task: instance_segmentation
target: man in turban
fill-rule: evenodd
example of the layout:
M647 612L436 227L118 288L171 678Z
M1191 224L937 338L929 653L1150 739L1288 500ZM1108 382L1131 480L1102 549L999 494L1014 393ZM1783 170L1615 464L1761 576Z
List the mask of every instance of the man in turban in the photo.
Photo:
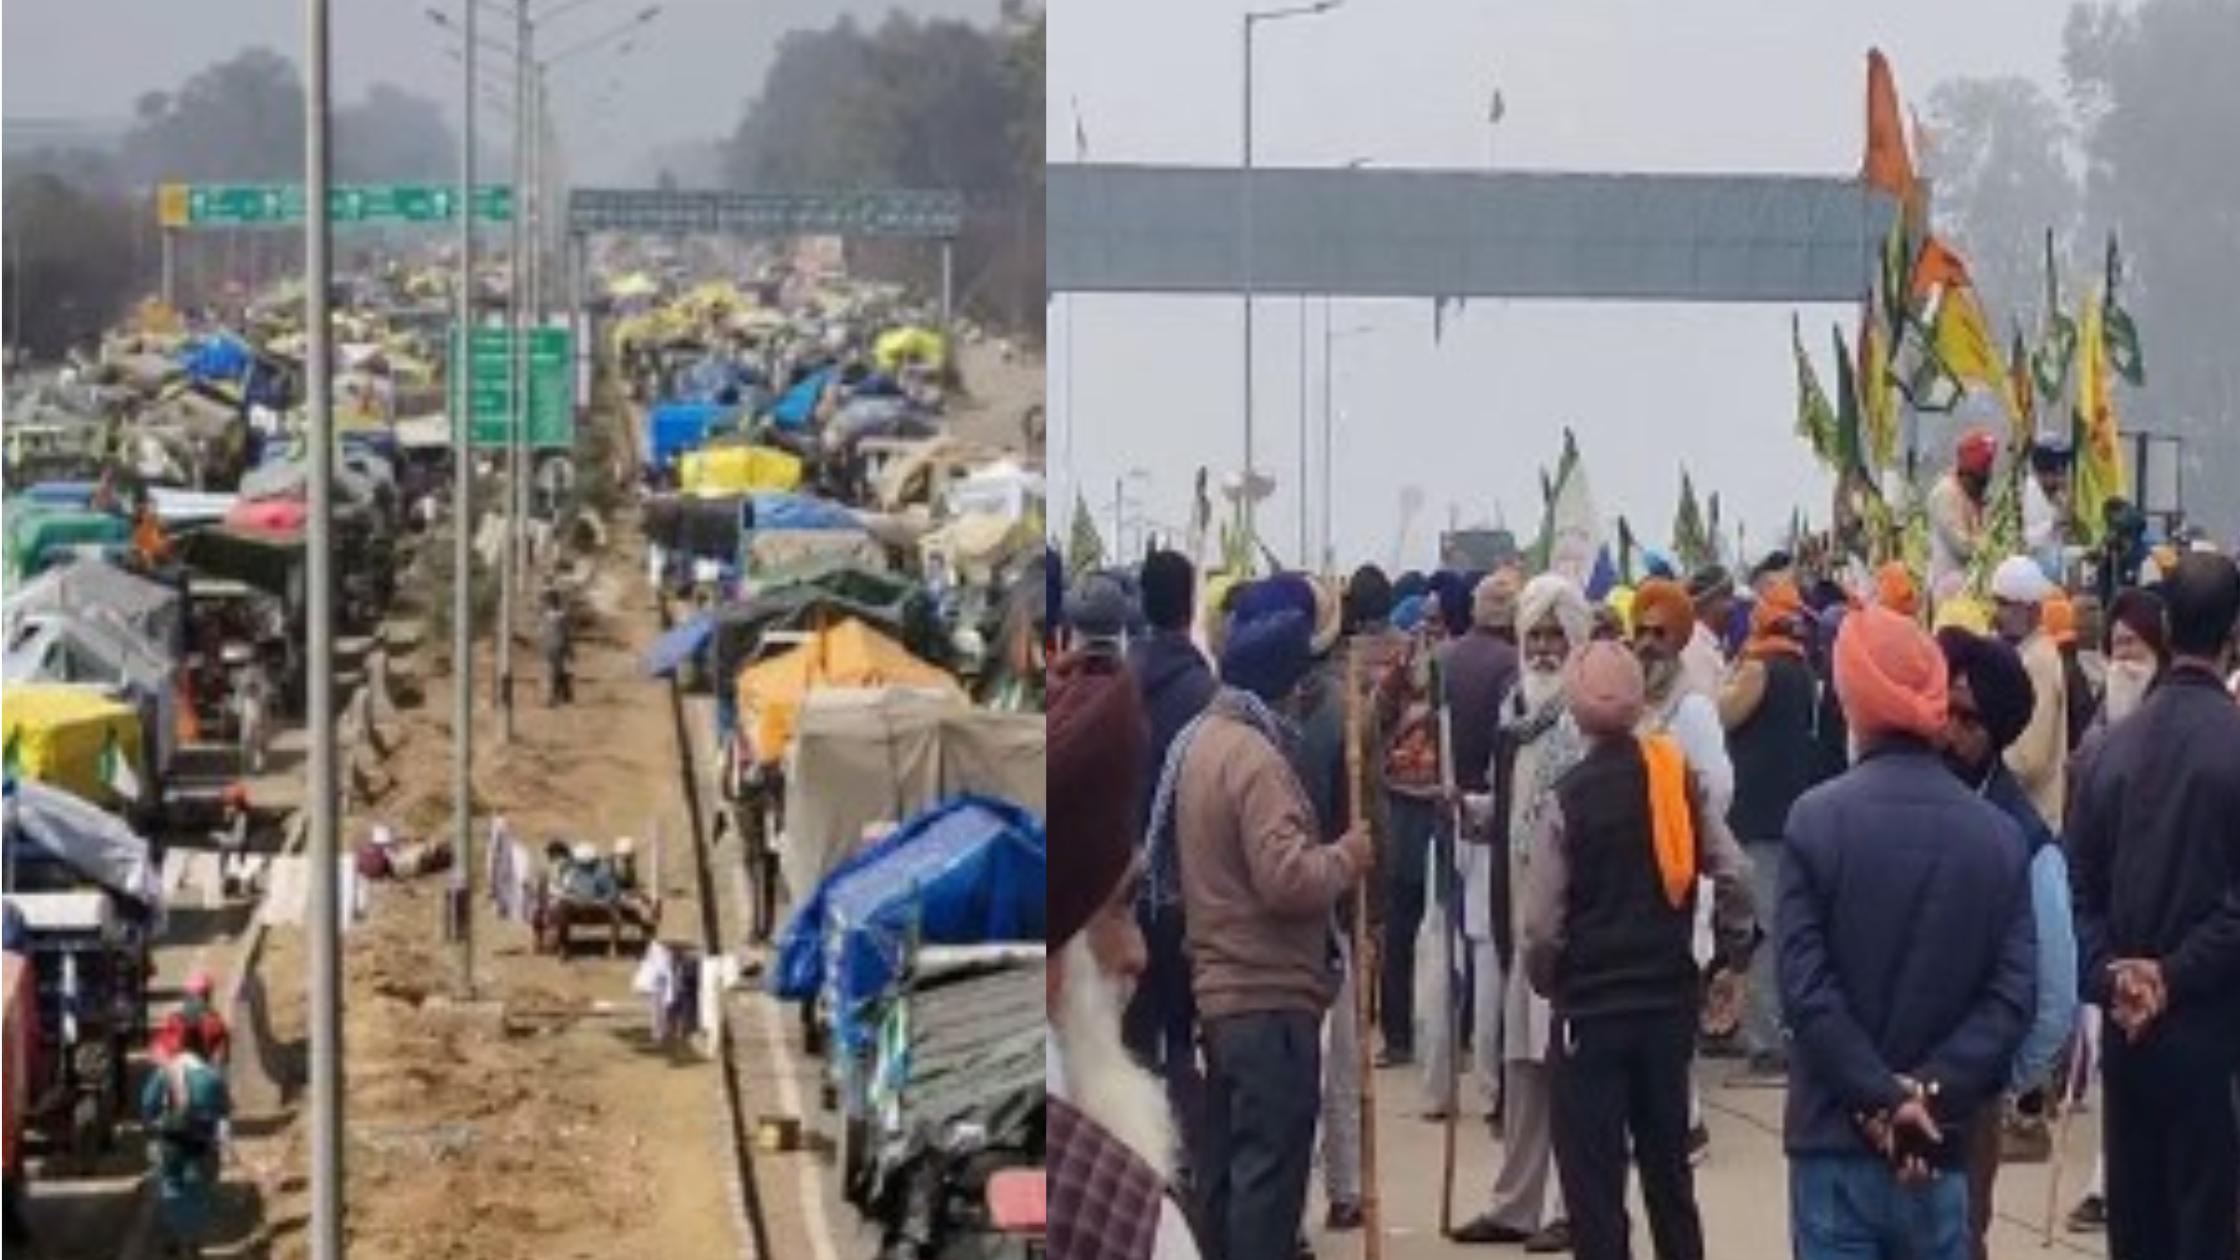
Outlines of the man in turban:
M1134 685L1114 657L1093 655L1062 658L1052 671L1048 711L1051 861L1048 874L1047 1000L1051 1027L1047 1049L1050 1233L1054 1253L1089 1260L1196 1260L1198 1252L1170 1188L1179 1152L1175 1126L1161 1081L1132 1058L1121 1037L1121 1013L1144 964L1144 946L1133 910L1140 867L1135 844L1135 800L1143 768L1145 723Z
M1948 670L1935 640L1913 622L1885 608L1871 606L1846 617L1835 647L1834 677L1861 757L1844 775L1805 794L1789 814L1777 929L1780 988L1792 1046L1783 1140L1788 1156L1794 1254L1807 1258L1851 1254L1859 1237L1879 1238L1890 1253L1942 1257L1962 1255L1967 1219L1963 1134L2006 1085L2036 997L2037 968L2027 849L2013 821L1954 778L1936 751L1948 720Z
M2035 701L2031 681L2018 655L2004 642L1952 627L1937 634L1949 672L1948 721L1943 741L1945 760L1961 781L2013 820L2029 847L2029 875L2037 952L2037 998L2029 1031L2016 1058L2006 1085L2013 1104L1987 1108L1966 1137L1973 1260L1985 1260L1996 1176L2006 1140L2047 1143L2043 1099L2077 1019L2077 952L2066 860L2053 834L2005 765L2001 755L2026 726Z
M1728 819L1750 858L1754 890L1764 918L1777 929L1782 905L1776 900L1784 857L1783 831L1795 802L1820 779L1825 760L1816 732L1819 692L1805 642L1811 626L1795 584L1783 578L1768 583L1752 611L1752 633L1719 701L1733 765L1735 789ZM1747 1071L1737 1083L1776 1086L1786 1077L1787 1059L1774 957L1769 950L1756 956L1740 1038L1748 1057Z
M1503 1148L1488 1210L1455 1231L1455 1241L1467 1243L1525 1243L1535 1248L1568 1249L1570 1234L1554 1169L1552 1129L1551 1010L1516 964L1513 933L1529 872L1530 842L1542 818L1554 805L1557 784L1585 754L1584 739L1569 712L1563 667L1591 639L1592 613L1581 589L1561 574L1542 574L1526 584L1519 596L1517 622L1524 659L1518 681L1503 703L1490 794L1468 800L1506 851L1508 896L1494 901L1492 929L1505 966L1502 1021L1503 1091Z
M1304 1215L1321 1090L1320 1025L1339 988L1332 911L1374 862L1370 835L1350 829L1334 843L1324 843L1313 803L1288 757L1297 743L1302 686L1312 670L1310 617L1286 606L1232 625L1220 663L1222 688L1204 714L1179 736L1152 808L1150 894L1155 904L1182 905L1207 1072L1205 1136L1197 1174L1201 1221L1211 1253L1232 1260L1290 1260Z
M1926 505L1931 532L1930 584L1934 590L1948 574L1965 574L1983 540L1987 526L1986 508L1991 480L1999 451L1999 439L1991 429L1978 427L1964 433L1956 448L1954 466L1932 487Z
M1722 566L1712 565L1695 573L1688 582L1687 593L1693 606L1695 628L1682 653L1683 669L1688 689L1715 700L1720 692L1727 665L1722 637L1734 613L1735 589L1732 575Z
M1995 569L1990 587L1994 602L1993 624L1998 636L2016 648L2030 674L2035 695L2035 706L2029 724L2006 752L2006 761L2043 817L2056 829L2061 826L2065 801L2065 769L2069 751L2067 681L2060 651L2043 625L2045 606L2062 593L2033 559L2013 555Z
M1736 782L1724 731L1713 699L1686 687L1682 653L1694 637L1695 609L1684 588L1668 578L1644 581L1634 597L1633 648L1644 676L1644 707L1636 732L1645 737L1668 736L1676 740L1704 796L1706 807L1717 816L1724 832ZM1692 1096L1688 1138L1690 1158L1699 1160L1708 1156L1709 1132L1701 1117L1699 1100ZM1695 943L1698 963L1713 963L1713 952L1707 931L1699 930ZM1722 969L1716 991L1731 995L1739 992L1739 979ZM1699 918L1699 929L1710 927Z
M1448 1097L1449 1056L1459 1051L1450 977L1438 933L1459 931L1470 960L1472 1034L1469 1040L1483 1108L1490 1113L1498 1104L1500 1085L1499 1038L1502 970L1493 932L1492 897L1499 888L1495 866L1506 867L1506 855L1482 829L1465 826L1451 850L1452 868L1442 868L1442 877L1460 895L1459 907L1452 896L1441 897L1442 912L1427 916L1416 948L1427 1000L1423 1018L1430 1039L1422 1077L1428 1111L1442 1115L1462 1100ZM1515 683L1518 667L1515 633L1521 579L1514 569L1505 569L1481 579L1468 596L1472 621L1466 633L1442 646L1437 657L1447 711L1455 790L1463 794L1486 794L1503 701Z
M2240 1062L2240 800L2240 713L2223 681L2235 658L2232 638L2240 613L2240 572L2228 558L2197 551L2182 557L2163 586L2171 664L2135 714L2109 730L2078 782L2066 833L2087 998L2106 1009L2122 1035L2106 1037L2103 1076L2109 1246L2113 1260L2207 1260L2234 1255L2236 1219L2240 1219L2240 1138L2225 1100Z
M1520 961L1535 991L1548 999L1563 1030L1552 1051L1554 1150L1567 1194L1575 1253L1582 1260L1628 1260L1627 1153L1630 1145L1659 1260L1701 1260L1705 1253L1689 1158L1691 1075L1699 986L1694 944L1700 879L1712 881L1721 955L1744 957L1756 942L1741 853L1673 737L1636 734L1645 710L1645 681L1638 658L1618 644L1596 642L1574 655L1565 672L1570 709L1589 750L1563 777L1532 841L1532 861L1520 927Z

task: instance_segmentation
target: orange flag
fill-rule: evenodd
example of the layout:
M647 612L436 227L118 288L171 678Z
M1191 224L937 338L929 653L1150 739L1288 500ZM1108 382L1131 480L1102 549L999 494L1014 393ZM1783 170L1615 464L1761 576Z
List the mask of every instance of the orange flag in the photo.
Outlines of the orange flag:
M1905 209L1909 230L1918 231L1923 225L1920 191L1908 145L1892 72L1881 50L1875 49L1869 52L1867 108L1867 138L1861 178L1868 186L1897 197Z
M1965 262L1936 236L1926 238L1916 259L1910 285L1912 299L1916 305L1924 302L1937 287L1953 288L1973 287Z

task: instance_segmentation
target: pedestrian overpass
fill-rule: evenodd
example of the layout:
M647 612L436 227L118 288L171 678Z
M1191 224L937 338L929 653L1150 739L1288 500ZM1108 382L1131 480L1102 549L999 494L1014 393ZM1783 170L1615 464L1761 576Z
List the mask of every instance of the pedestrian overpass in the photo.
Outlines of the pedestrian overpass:
M1701 302L1824 303L1857 301L1865 292L1897 204L1848 176L1595 173L1397 169L1218 168L1074 163L1047 168L1048 293L1544 299Z

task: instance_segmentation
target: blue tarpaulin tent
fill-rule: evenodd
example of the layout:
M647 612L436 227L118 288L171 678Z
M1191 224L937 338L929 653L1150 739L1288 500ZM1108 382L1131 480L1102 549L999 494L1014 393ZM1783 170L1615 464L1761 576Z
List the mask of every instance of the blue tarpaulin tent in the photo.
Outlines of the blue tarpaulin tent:
M689 402L668 402L656 406L647 417L645 462L652 467L666 467L681 455L700 448L712 432L720 427L732 413L730 409L711 403Z
M772 987L782 999L805 1000L823 992L830 997L836 1031L846 1044L854 1037L853 1012L894 982L907 944L965 945L1042 941L1046 934L1046 836L1040 821L1009 802L969 795L942 803L908 821L892 835L834 869L786 926Z
M812 373L784 393L772 409L772 417L780 429L796 431L806 428L812 419L818 402L831 379L832 373L829 368Z
M704 613L666 631L647 652L644 662L646 676L658 678L672 676L684 663L697 657L713 634L715 620Z
M199 383L235 383L247 376L255 364L254 352L245 344L231 336L221 334L197 340L188 344L181 353L181 363L188 375Z

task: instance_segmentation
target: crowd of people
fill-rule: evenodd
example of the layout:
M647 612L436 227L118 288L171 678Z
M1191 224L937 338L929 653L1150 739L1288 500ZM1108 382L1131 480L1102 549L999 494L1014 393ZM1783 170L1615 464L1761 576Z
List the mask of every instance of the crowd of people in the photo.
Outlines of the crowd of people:
M1417 1091L1426 1117L1492 1124L1499 1165L1467 1220L1440 1222L1451 1241L1612 1260L1630 1256L1629 1167L1659 1260L1716 1255L1719 1224L1698 1214L1691 1170L1707 1149L1698 1062L1737 1059L1723 1087L1784 1087L1791 1239L1797 1257L1984 1257L1999 1164L2046 1155L2053 1119L2099 1085L2103 1158L2069 1227L2105 1230L2115 1260L2232 1260L2240 1237L2240 712L2234 693L2240 569L2199 546L2159 564L2153 583L2072 594L2029 553L1994 566L1984 602L1895 565L1849 585L1776 552L1746 572L1662 573L1602 603L1558 573L1301 575L1204 581L1183 555L1157 550L1133 570L1077 574L1054 620L1049 703L1054 854L1050 884L1053 1237L1066 1257L1288 1260L1306 1249L1311 1182L1320 1156L1328 1232L1360 1228L1376 1199L1360 1168L1363 1072Z

